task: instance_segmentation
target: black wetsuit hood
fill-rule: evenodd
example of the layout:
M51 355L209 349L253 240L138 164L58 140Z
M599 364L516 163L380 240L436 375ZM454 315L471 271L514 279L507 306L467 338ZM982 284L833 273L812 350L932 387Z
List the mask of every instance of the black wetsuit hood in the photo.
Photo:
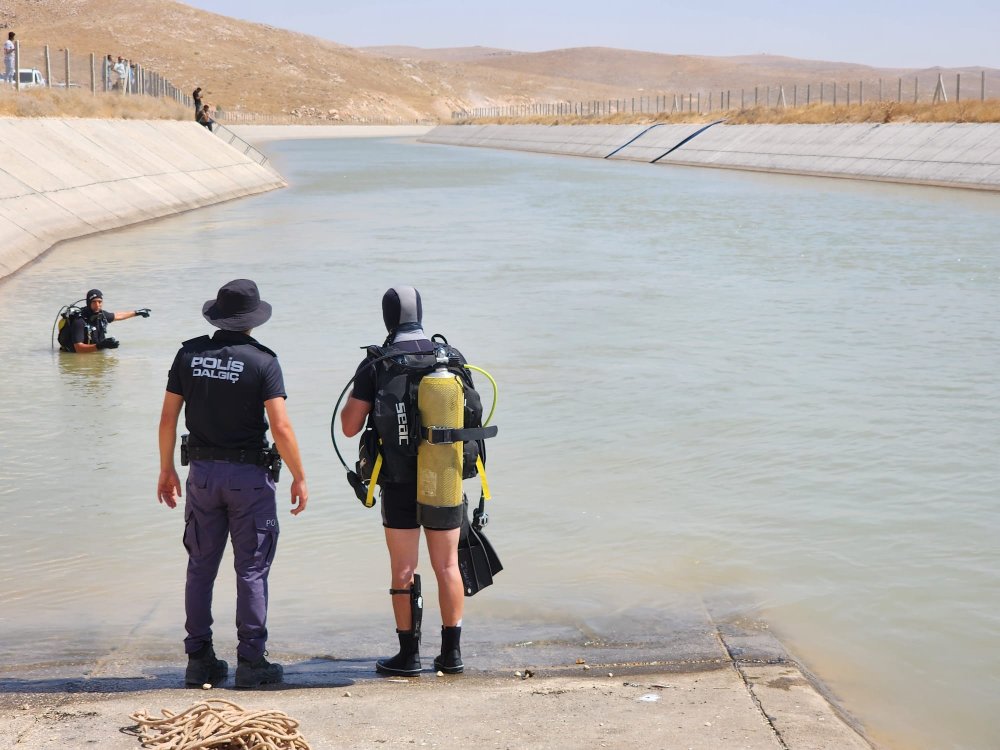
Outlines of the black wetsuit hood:
M388 333L398 332L402 330L416 330L422 325L422 302L419 292L411 286L397 286L387 290L382 299L382 305L383 319Z

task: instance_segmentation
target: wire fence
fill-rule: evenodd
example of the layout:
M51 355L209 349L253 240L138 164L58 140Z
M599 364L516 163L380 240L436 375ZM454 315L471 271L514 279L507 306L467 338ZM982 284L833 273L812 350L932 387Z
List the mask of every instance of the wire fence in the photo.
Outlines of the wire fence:
M172 99L190 109L194 118L194 99L161 74L140 62L112 54L82 53L62 48L52 49L49 45L31 46L15 41L12 59L8 62L6 54L0 83L5 81L16 91L41 88L89 91L95 95L147 96ZM217 106L211 116L216 123L241 124L406 125L435 125L438 121L425 118L411 118L376 114L342 114L334 110L320 110L308 107L281 114L257 113Z
M173 99L179 103L193 108L193 99L178 88L164 76L139 62L111 54L81 53L62 48L53 51L48 45L34 47L15 42L12 56L5 54L3 79L17 91L34 88L51 88L88 90L93 94L139 95Z
M576 101L532 102L472 108L452 112L452 120L466 120L486 118L524 118L570 116L577 117L604 117L620 114L722 113L760 107L769 108L801 108L815 105L852 106L868 104L873 102L930 103L960 102L972 99L983 101L1000 96L1000 82L987 79L986 70L976 75L957 73L945 80L945 74L939 73L929 80L927 75L908 78L860 80L845 82L800 83L655 94L644 94L620 98Z

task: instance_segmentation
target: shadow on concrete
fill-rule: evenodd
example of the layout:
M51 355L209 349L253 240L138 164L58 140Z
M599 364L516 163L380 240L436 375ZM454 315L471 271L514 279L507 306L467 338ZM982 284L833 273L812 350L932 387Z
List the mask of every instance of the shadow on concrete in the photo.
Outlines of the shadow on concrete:
M183 668L172 667L150 671L138 676L68 676L55 674L12 678L0 676L0 703L11 694L41 694L56 693L79 694L113 694L138 693L170 689L185 689ZM318 657L285 665L285 683L258 688L267 691L283 691L315 688L348 687L360 679L374 678L373 665L375 658L337 660ZM244 691L233 686L234 669L231 665L228 681L216 689L237 694Z

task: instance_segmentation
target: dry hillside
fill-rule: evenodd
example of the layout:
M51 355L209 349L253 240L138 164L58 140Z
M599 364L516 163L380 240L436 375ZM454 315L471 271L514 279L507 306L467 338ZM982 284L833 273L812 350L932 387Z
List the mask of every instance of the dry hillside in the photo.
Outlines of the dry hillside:
M717 58L658 54L601 48L571 49L540 53L524 53L480 47L439 50L398 47L355 49L311 36L216 15L170 0L0 0L0 26L17 31L27 67L42 67L42 45L49 45L53 59L52 81L64 80L59 56L64 48L74 52L73 82L80 82L84 71L89 75L89 53L123 55L161 73L187 93L199 84L208 92L206 100L225 110L275 114L292 113L351 121L367 118L447 119L452 111L480 107L596 99L611 99L770 85L865 80L870 93L880 76L895 84L896 76L905 75L910 93L915 71L879 70L856 65L807 61L763 55L744 58ZM938 75L936 70L919 72L921 94L929 94ZM1000 73L991 70L988 81L991 94L1000 96ZM967 72L963 79L978 97L978 70Z

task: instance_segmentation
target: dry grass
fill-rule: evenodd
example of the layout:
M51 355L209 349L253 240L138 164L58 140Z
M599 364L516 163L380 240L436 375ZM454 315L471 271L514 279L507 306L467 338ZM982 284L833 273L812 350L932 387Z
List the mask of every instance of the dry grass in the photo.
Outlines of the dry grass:
M744 110L726 118L728 123L739 124L768 123L785 124L928 122L1000 123L1000 100L993 100L935 104L923 104L888 102L876 102L852 106L812 105L808 107L793 109L776 109L756 108Z
M39 88L17 91L4 86L0 91L0 117L68 117L114 119L193 119L193 111L170 99L163 99L141 96L125 96L113 94L102 94L94 95L85 90L63 90Z
M707 123L723 119L728 124L808 124L942 122L975 123L1000 123L1000 99L990 99L985 101L952 102L939 104L923 104L888 102L877 102L851 106L813 105L791 109L756 107L726 112L657 114L622 113L598 116L576 116L572 115L475 118L463 122L467 124L524 124L565 125L608 124L612 125Z

